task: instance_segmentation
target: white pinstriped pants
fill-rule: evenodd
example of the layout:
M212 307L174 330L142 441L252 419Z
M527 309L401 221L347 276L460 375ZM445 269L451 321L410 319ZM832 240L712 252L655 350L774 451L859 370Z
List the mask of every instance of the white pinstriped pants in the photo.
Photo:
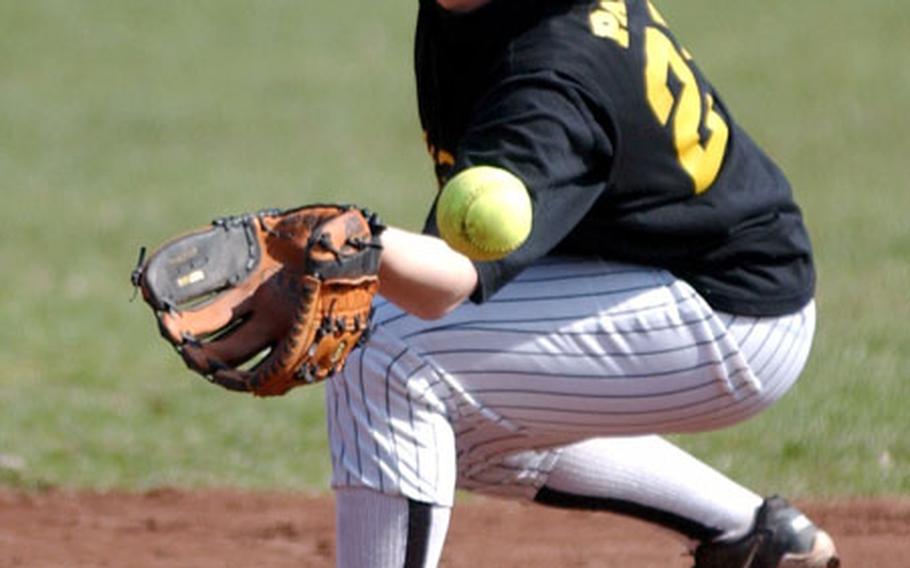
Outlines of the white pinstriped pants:
M753 318L715 312L687 283L662 270L593 259L548 258L529 268L482 306L466 304L439 321L423 321L378 298L371 341L351 355L344 372L326 383L326 406L333 465L332 487L362 487L442 506L452 506L456 487L489 493L532 497L545 481L563 446L591 438L713 430L739 422L767 408L794 384L807 359L815 329L814 303L793 315L777 318Z

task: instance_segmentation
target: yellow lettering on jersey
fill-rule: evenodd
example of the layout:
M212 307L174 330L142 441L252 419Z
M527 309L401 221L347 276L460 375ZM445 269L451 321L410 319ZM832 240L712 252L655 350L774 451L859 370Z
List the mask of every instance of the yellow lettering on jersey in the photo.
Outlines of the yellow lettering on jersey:
M439 149L435 157L436 164L450 166L454 166L455 162L455 159L453 154L443 149Z
M712 133L704 147L697 143L690 148L700 151L696 156L682 158L684 162L693 162L693 169L698 172L695 176L696 192L705 191L715 180L721 168L726 151L726 147L729 137L729 129L723 118L714 108L714 99L709 93L706 100L705 126Z
M436 147L430 140L427 132L424 132L424 141L427 147L428 152L436 165L451 166L455 165L455 159L453 154L446 150Z
M612 40L624 48L629 48L628 18L627 7L624 0L601 0L597 8L592 11L589 17L592 32L595 36Z
M664 26L665 27L669 27L666 21L651 1L649 0L647 4L649 11L651 17L654 22Z
M645 71L647 98L652 109L660 124L667 126L675 106L676 112L670 127L680 165L693 180L695 193L700 193L708 189L719 173L725 152L729 133L728 126L714 108L713 98L706 92L704 115L702 107L703 100L696 77L687 61L664 31L654 27L648 27L645 32L646 67ZM667 83L671 71L681 86L679 92L674 94ZM700 133L702 123L711 134L702 145Z

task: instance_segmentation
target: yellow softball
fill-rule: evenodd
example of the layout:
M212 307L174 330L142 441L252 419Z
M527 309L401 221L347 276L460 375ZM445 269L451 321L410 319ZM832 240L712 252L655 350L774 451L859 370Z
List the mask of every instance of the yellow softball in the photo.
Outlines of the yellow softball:
M502 258L518 248L527 239L532 227L532 203L524 183L512 173L500 168L488 166L475 166L459 173L444 186L437 202L436 219L441 237L454 249L477 261L490 261Z

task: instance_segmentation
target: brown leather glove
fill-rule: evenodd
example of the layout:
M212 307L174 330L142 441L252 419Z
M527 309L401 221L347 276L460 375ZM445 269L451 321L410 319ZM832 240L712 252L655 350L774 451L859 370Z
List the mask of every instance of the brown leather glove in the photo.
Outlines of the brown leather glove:
M370 325L372 301L379 284L380 234L384 228L374 215L352 206L314 205L284 211L272 210L215 220L209 227L173 239L144 260L142 256L131 278L155 313L162 336L177 349L189 368L224 388L266 396L280 395L297 386L322 381L341 369L352 349L365 339Z

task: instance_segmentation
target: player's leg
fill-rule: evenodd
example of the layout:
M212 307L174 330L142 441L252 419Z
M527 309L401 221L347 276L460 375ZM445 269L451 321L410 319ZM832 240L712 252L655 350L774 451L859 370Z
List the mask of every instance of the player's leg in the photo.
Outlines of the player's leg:
M546 482L533 499L540 504L557 507L610 512L627 515L662 526L686 538L696 560L696 568L740 566L751 568L803 567L834 567L837 561L832 541L798 510L779 497L765 500L659 437L652 436L641 438L604 438L591 440L563 448Z
M701 542L722 538L736 538L744 535L750 528L755 511L761 506L763 499L657 435L628 438L596 438L562 448L546 482L534 496L536 502L550 506L608 511L635 517L667 528L693 542Z
M512 309L463 310L461 317L410 334L415 348L464 391L456 429L463 486L496 493L522 492L550 505L586 506L628 513L663 524L698 542L731 541L750 532L763 499L656 437L627 441L604 440L568 446L555 459L556 452L527 450L590 434L624 435L652 431L699 431L719 428L745 419L772 404L793 385L807 357L814 329L814 306L787 317L770 319L742 318L714 313L688 286L667 275L604 264L616 279L605 284L585 280L598 264L583 262L554 270L538 269L525 276L498 301ZM599 308L597 317L584 321L572 315L587 312L573 300L582 299ZM549 475L554 484L540 488Z
M658 436L628 438L598 438L559 448L538 451L528 450L504 457L483 467L475 463L471 477L463 484L474 491L513 498L525 498L552 507L609 512L633 517L668 529L683 538L695 558L695 568L832 568L837 566L837 556L831 539L798 510L779 497L763 499ZM549 472L538 490L524 482L528 476L540 479L542 466Z
M429 568L437 565L441 554L450 516L450 507L431 505L396 495L385 494L371 489L343 487L336 489L336 524L338 528L336 542L337 566L345 568Z
M777 326L776 344L761 340L761 352L772 353L761 365L777 381L761 381L726 324L688 287L663 271L594 262L554 260L530 270L489 303L480 307L466 306L439 322L422 322L386 306L378 309L374 338L328 386L327 399L336 488L361 487L440 506L451 506L455 456L454 441L457 437L461 478L477 485L518 484L535 494L557 463L554 451L534 452L534 463L524 469L505 463L511 455L536 448L563 446L597 435L625 435L656 431L689 431L715 428L744 419L772 402L788 388L805 357L793 336L798 325ZM691 512L691 518L710 527L710 518L739 518L718 530L727 536L736 533L751 510L740 504L731 516L721 492L707 497L709 512ZM489 480L493 463L519 475ZM655 493L660 493L660 479L648 482Z
M539 502L555 506L592 508L624 513L667 526L696 543L714 540L732 540L744 535L751 529L756 511L761 507L763 499L658 436L629 438L596 438L561 448L545 484L534 498ZM795 382L806 360L814 331L814 306L810 305L801 312L785 318L762 319L717 314L728 332L735 338L740 353L761 385L763 394L754 397L750 407L732 406L739 411L723 409L705 416L709 429L711 420L723 422L731 415L739 417L750 414L773 403ZM787 355L778 360L781 351Z
M448 392L432 368L411 352L402 340L379 329L374 331L368 344L354 353L342 373L326 382L326 409L333 468L332 484L336 497L336 537L337 565L342 568L431 568L437 565L447 530L455 484L455 443L445 401Z
M748 566L763 567L791 566L798 567L835 566L837 561L830 538L790 504L779 498L764 500L666 441L653 436L642 438L608 438L594 439L562 448L545 484L535 496L537 502L552 506L610 511L629 515L664 526L688 538L695 551L697 568L746 565L743 559L755 555ZM747 318L717 314L739 345L741 352L769 395L757 407L767 406L787 390L797 378L807 357L814 329L814 306L810 305L801 312L788 317L771 319ZM795 353L779 358L781 351Z

